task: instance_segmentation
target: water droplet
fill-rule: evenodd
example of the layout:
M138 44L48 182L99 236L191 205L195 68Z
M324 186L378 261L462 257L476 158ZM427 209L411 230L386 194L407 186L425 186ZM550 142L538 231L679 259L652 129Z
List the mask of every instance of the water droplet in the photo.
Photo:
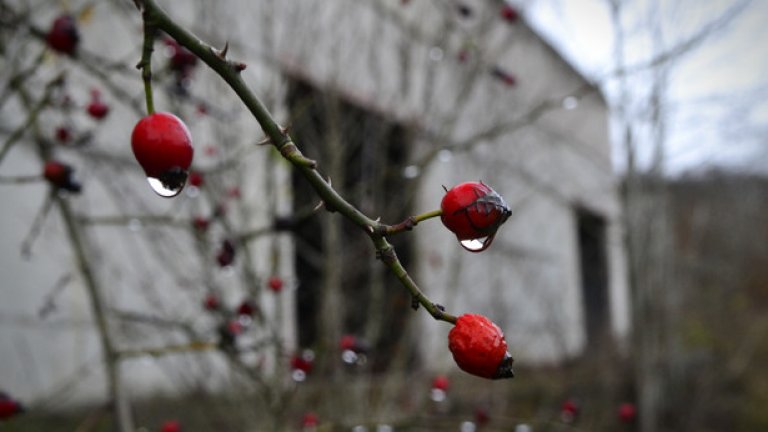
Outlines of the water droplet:
M562 103L562 107L567 110L572 110L576 108L577 108L579 103L577 98L573 96L568 96L563 99Z
M367 432L368 429L363 425L358 425L353 427L352 432Z
M358 356L354 351L350 350L344 350L342 353L342 359L344 363L349 364L353 364L357 362L358 358Z
M315 359L315 354L313 350L309 349L305 349L304 351L303 349L301 356L305 361L311 362Z
M461 246L466 250L472 252L481 252L488 248L491 244L495 236L495 231L493 234L487 237L475 239L460 240Z
M148 177L147 179L153 191L159 195L163 197L169 198L177 196L181 191L183 187L179 187L175 189L167 188L158 178Z
M136 218L132 218L128 223L128 227L130 231L136 232L140 231L143 227L142 221Z
M533 432L533 430L531 426L527 424L520 424L516 426L515 431L516 432Z
M241 315L238 317L238 321L242 327L248 327L253 323L253 319L250 316L246 315Z
M451 160L452 158L452 152L447 149L443 149L438 152L438 160L441 162L447 162Z
M196 198L200 195L200 191L198 187L194 186L190 186L185 189L185 194L190 198Z
M409 165L404 168L402 174L404 178L411 179L418 177L420 173L420 169L418 166L414 165Z
M429 51L429 58L433 61L439 61L443 59L444 55L444 51L439 47L434 46L436 47L432 47Z
M484 249L484 243L487 238L483 239L475 239L461 240L460 243L466 250L474 252L478 252Z
M297 382L301 382L305 381L307 376L305 372L299 369L294 369L291 375L293 380Z
M476 424L470 421L465 421L461 423L460 427L460 431L463 432L475 432L476 430Z
M177 196L183 189L188 175L187 171L177 167L160 174L156 177L147 177L150 187L160 196L169 198Z
M433 388L430 393L430 397L432 401L437 402L443 402L446 398L446 393L445 391L441 389Z
M377 432L393 432L394 430L395 429L391 426L387 424L377 425Z

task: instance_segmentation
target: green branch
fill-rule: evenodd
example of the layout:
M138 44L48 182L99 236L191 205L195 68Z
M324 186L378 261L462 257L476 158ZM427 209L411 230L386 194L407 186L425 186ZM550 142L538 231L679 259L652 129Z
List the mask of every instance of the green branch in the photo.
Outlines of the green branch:
M153 0L135 0L142 12L143 19L159 30L163 31L199 58L218 74L238 96L263 129L269 140L280 152L303 175L323 201L327 210L337 212L363 229L370 237L381 259L409 291L417 303L421 305L436 319L455 323L455 317L442 311L442 308L429 300L410 277L396 256L393 246L387 242L385 235L403 231L396 228L388 232L385 227L382 233L383 225L367 216L342 197L318 171L316 162L305 157L284 128L279 125L268 110L242 79L241 72L246 68L245 64L226 59L227 49L218 50L202 41L173 21L165 11ZM438 215L431 212L428 217L424 216L421 220ZM414 219L412 225L418 223L419 219Z

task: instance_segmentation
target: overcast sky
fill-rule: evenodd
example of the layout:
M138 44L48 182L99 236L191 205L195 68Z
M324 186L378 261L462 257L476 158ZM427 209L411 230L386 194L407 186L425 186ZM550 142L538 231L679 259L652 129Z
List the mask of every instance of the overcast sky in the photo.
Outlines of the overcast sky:
M700 47L677 62L671 72L669 86L667 163L671 172L717 166L768 172L768 0L753 0L729 25L709 38ZM528 21L588 77L598 79L613 68L613 32L607 0L529 0L524 4ZM738 0L659 0L658 12L651 16L663 25L665 41L670 46L692 34L736 4ZM648 10L653 0L625 0L624 24L627 31L627 59L630 64L641 63L651 57ZM632 82L637 94L647 91L647 76L639 75Z

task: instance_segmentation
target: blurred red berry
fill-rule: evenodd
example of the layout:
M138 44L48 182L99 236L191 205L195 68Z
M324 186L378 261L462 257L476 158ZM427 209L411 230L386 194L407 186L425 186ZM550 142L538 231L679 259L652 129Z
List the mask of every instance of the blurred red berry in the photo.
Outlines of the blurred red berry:
M317 415L316 414L312 412L308 412L303 415L302 420L302 427L305 428L313 428L318 426L319 424L319 419Z
M232 265L235 259L236 251L234 243L230 239L226 239L222 241L222 242L217 254L216 259L218 264L222 267L226 267Z
M74 54L80 39L79 33L75 19L70 15L62 15L55 18L46 36L46 44L52 49L63 54L72 55Z
M17 415L24 412L22 405L17 401L5 395L0 398L0 420L8 419Z
M175 420L168 420L163 423L160 430L162 432L181 432L181 426L179 422Z
M516 22L519 18L519 13L516 8L510 5L506 4L501 8L500 14L502 18L509 22Z
M270 290L276 293L281 292L284 284L284 283L282 279L278 276L273 276L269 278L268 282L268 286Z
M481 426L485 425L490 422L490 415L487 409L486 409L482 407L477 407L475 411L474 415L476 423Z
M213 311L219 309L221 305L219 298L216 294L210 293L205 297L203 304L204 308L209 311Z
M105 118L109 112L109 106L104 103L100 100L93 100L87 107L87 112L93 119L101 120Z
M228 197L237 199L241 198L241 191L239 187L237 186L232 186L234 187L230 187L227 191L227 195Z
M637 413L635 405L631 403L622 403L619 407L618 411L618 415L619 419L622 423L631 423L635 421Z
M437 390L447 391L450 385L449 379L446 376L442 375L438 375L433 379L432 386L433 389L439 389Z
M197 216L193 218L193 223L192 221L193 226L197 231L202 232L206 232L210 224L210 220L204 217L200 216Z
M237 314L243 316L247 316L252 317L255 311L254 304L250 300L246 299L241 302L237 309Z
M339 343L339 346L342 351L350 350L351 351L355 351L357 346L357 338L353 335L346 334L342 336Z
M203 185L204 181L204 177L202 173L196 171L192 171L189 175L188 180L188 184L191 186L200 187Z
M313 365L313 359L302 354L300 355L294 355L291 359L290 364L291 370L299 370L307 374L312 371Z
M173 39L165 37L164 42L170 51L169 64L170 69L183 77L188 77L196 65L198 60L196 56Z
M561 407L560 415L561 419L564 423L573 423L576 419L579 413L579 408L577 403L573 399L569 399L564 401Z
M66 126L61 126L55 129L55 136L58 141L64 144L68 143L71 139L72 136L70 128Z
M82 187L74 178L74 171L72 167L66 164L53 160L44 163L43 177L54 187L75 193L79 193Z
M499 327L482 315L466 314L458 317L457 322L448 334L449 348L457 365L466 372L481 377L494 379L503 378L510 378L514 376L512 368L512 359L507 350L507 345L504 336Z

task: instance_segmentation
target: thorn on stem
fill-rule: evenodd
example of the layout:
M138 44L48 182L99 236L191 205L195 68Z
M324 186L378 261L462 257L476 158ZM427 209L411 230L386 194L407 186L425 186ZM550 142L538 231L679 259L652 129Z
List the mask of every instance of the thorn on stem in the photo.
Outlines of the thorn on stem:
M418 310L420 305L418 298L416 296L412 296L411 307L414 310Z

